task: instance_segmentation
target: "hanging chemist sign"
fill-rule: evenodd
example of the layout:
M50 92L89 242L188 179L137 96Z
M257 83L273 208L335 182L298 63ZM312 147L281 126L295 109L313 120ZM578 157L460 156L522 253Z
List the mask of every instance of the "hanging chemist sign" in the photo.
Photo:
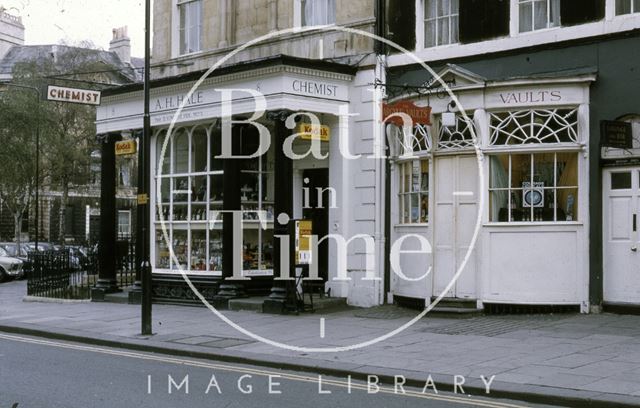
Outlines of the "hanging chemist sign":
M414 102L408 101L401 101L391 104L382 103L382 118L385 123L392 123L398 126L403 126L403 120L401 116L393 114L404 114L409 116L414 124L431 125L430 118L432 109L430 106L422 107L416 106Z
M49 85L47 91L47 100L52 101L74 103L92 105L100 105L101 92L92 90L65 87Z

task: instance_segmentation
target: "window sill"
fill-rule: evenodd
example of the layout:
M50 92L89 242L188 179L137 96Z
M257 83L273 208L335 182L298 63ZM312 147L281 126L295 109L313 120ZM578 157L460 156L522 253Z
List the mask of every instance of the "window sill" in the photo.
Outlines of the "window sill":
M394 225L394 229L408 228L425 228L430 226L430 223L404 223L400 224L396 224Z
M509 228L514 227L548 227L552 226L559 227L577 227L584 226L584 223L579 221L559 221L525 222L520 221L516 222L493 222L483 223L483 227L493 228L500 227L505 227Z

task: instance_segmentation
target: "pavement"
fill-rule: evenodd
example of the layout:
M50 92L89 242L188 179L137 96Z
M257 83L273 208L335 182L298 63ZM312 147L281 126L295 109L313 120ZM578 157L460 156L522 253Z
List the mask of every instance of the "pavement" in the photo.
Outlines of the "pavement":
M0 284L0 331L161 353L251 364L339 376L353 375L357 379L376 374L381 381L393 383L395 376L405 376L408 385L423 387L430 375L439 388L452 391L456 375L464 379L464 391L469 394L485 395L485 381L494 376L490 396L574 407L640 407L640 316L601 314L582 315L574 314L546 315L482 316L460 319L427 316L401 332L381 342L343 352L315 352L287 349L266 344L235 329L204 307L153 305L153 336L140 336L140 305L75 302L41 302L25 301L26 281L15 281ZM418 312L391 306L367 309L350 309L322 314L272 315L243 311L223 311L226 317L241 327L267 339L298 347L317 348L343 347L365 342L394 330L414 318Z

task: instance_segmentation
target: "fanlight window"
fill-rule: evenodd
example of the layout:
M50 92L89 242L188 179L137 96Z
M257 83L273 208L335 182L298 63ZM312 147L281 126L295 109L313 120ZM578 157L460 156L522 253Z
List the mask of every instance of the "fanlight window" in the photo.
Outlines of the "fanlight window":
M414 126L411 133L404 134L403 128L390 124L392 131L389 139L392 146L392 155L407 158L427 153L432 149L432 141L430 133L430 126L419 124Z
M441 125L438 140L438 149L444 151L465 149L474 147L474 141L475 127L473 121L462 116L456 116L456 123L455 127L446 127Z
M578 118L577 109L550 109L548 110L529 110L491 113L490 124L491 138L490 145L516 145L562 143L578 143Z

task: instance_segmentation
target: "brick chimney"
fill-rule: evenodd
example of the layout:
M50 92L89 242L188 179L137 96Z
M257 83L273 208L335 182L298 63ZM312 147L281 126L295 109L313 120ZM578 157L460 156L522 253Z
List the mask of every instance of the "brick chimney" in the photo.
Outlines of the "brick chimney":
M130 39L128 36L128 30L127 26L117 28L112 29L113 37L110 43L109 51L114 52L117 54L122 62L127 64L131 62L131 50Z
M5 8L0 6L0 58L3 58L11 47L15 45L24 45L24 39L25 29L20 16L9 14Z

